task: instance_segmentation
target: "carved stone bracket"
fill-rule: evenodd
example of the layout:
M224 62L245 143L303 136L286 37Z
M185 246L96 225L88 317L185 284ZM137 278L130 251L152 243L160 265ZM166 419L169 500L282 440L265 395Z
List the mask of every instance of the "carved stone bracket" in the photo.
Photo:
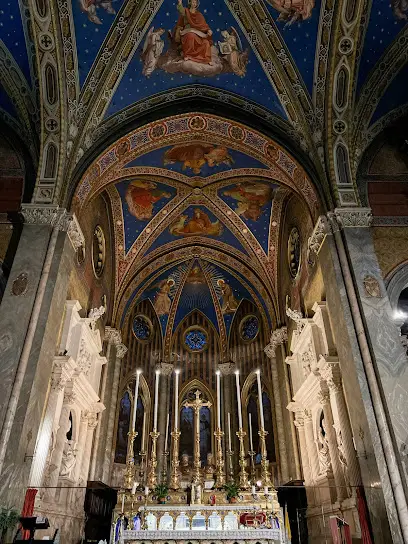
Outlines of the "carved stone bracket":
M326 237L330 232L330 226L328 220L325 216L320 216L318 220L311 236L308 240L307 249L307 261L310 266L314 266L316 262L316 258L320 251Z
M372 215L371 208L359 208L336 208L334 211L334 215L338 224L343 228L350 227L364 227L366 228L372 226Z
M264 349L265 354L270 358L275 357L276 353L276 349L278 345L280 345L286 341L288 337L287 334L287 327L282 327L271 332L270 342Z
M68 213L66 209L55 206L32 204L24 204L22 207L22 214L26 224L47 226L48 225L61 231L67 232L68 231L73 220L73 216Z
M74 213L72 219L69 224L68 231L68 236L75 251L77 251L81 247L85 247L85 238L83 234L78 221Z

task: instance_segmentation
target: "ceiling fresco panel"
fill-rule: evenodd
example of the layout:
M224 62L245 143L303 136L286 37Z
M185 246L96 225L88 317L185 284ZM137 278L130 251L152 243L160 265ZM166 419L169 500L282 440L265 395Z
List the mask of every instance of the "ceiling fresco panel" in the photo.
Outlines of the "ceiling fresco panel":
M312 95L316 45L321 7L321 0L287 0L285 3L277 0L267 0L267 5L275 20L278 29L289 50L291 56L301 75L310 95Z
M408 82L408 65L406 65L398 74L387 89L381 99L370 121L370 125L372 125L382 117L400 105L408 103L407 80Z
M165 0L129 64L106 112L106 116L110 116L136 102L159 92L194 83L203 84L237 93L249 100L257 102L286 119L286 114L255 55L252 51L237 22L226 5L222 0L209 1L201 0L197 12L193 13L183 11L172 0ZM196 33L183 33L187 26L195 28Z
M390 45L407 23L408 9L408 5L405 0L374 0L372 6L364 43L362 54L360 61L357 85L358 90L364 84L370 72L375 66L386 49Z
M4 43L19 66L27 81L31 83L31 76L27 49L26 38L20 10L20 2L17 0L11 0L0 3L0 38Z

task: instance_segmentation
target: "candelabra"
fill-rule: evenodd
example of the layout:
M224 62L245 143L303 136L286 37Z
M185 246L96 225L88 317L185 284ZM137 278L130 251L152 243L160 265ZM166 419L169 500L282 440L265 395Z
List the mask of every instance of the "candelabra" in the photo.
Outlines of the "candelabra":
M148 487L152 489L156 486L157 482L157 477L156 473L157 465L157 440L160 435L161 434L154 429L150 434L152 440L152 444L150 462L150 466L148 475L147 482Z
M216 440L216 487L220 489L224 486L225 482L225 478L224 463L222 448L222 438L224 434L219 427L214 433Z
M166 483L167 481L167 469L168 463L167 458L168 460L169 453L168 451L164 451L162 454L163 460L163 465L162 469L161 478L162 483Z
M232 450L228 450L227 452L228 460L228 483L233 483L234 481L234 477L233 458L234 453Z
M268 432L263 429L261 429L258 433L260 437L261 447L261 475L262 485L268 487L272 486L269 471L269 462L267 456L266 441L266 437Z
M128 442L126 464L125 480L124 485L125 489L132 488L134 479L134 440L138 434L135 430L128 432Z
M246 471L245 453L244 444L244 438L246 435L245 431L241 428L236 434L238 436L240 445L239 458L239 464L240 468L239 477L239 482L241 489L248 489L249 485L248 475Z
M251 461L250 462L251 469L250 470L250 479L252 484L255 484L256 480L255 461L254 462L255 455L256 455L254 451L249 451L248 453L250 457Z
M146 482L146 460L147 454L144 450L139 453L141 459L140 463L139 472L139 481L141 486L143 487Z
M177 429L171 433L172 439L172 454L171 461L170 488L173 490L178 490L180 487L179 461L179 439L181 434Z

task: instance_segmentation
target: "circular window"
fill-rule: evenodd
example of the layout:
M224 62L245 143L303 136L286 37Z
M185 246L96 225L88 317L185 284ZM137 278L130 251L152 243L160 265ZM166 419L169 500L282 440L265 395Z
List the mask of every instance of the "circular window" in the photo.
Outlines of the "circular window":
M300 235L298 230L295 226L291 231L289 236L288 243L288 263L290 271L292 278L296 278L298 274L300 268L301 260L301 246Z
M200 352L205 350L207 346L207 334L205 330L197 327L194 327L187 329L184 338L184 342L186 347L189 351L196 352Z
M259 332L259 322L258 318L254 315L249 315L244 318L241 322L240 327L240 334L242 339L246 342L250 342L254 340L257 336Z
M134 318L132 327L133 333L137 339L141 342L149 342L151 339L153 330L151 321L147 317L143 315L138 315Z
M105 237L102 229L99 225L95 227L93 238L92 249L92 262L94 273L97 278L101 277L104 267L105 263L106 249Z

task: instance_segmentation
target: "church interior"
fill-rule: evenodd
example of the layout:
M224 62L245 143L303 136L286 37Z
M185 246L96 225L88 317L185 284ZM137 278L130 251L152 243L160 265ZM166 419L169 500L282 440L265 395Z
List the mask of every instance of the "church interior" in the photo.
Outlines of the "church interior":
M408 544L408 2L403 0L5 0L0 7L0 541L4 543L46 540L68 544Z

